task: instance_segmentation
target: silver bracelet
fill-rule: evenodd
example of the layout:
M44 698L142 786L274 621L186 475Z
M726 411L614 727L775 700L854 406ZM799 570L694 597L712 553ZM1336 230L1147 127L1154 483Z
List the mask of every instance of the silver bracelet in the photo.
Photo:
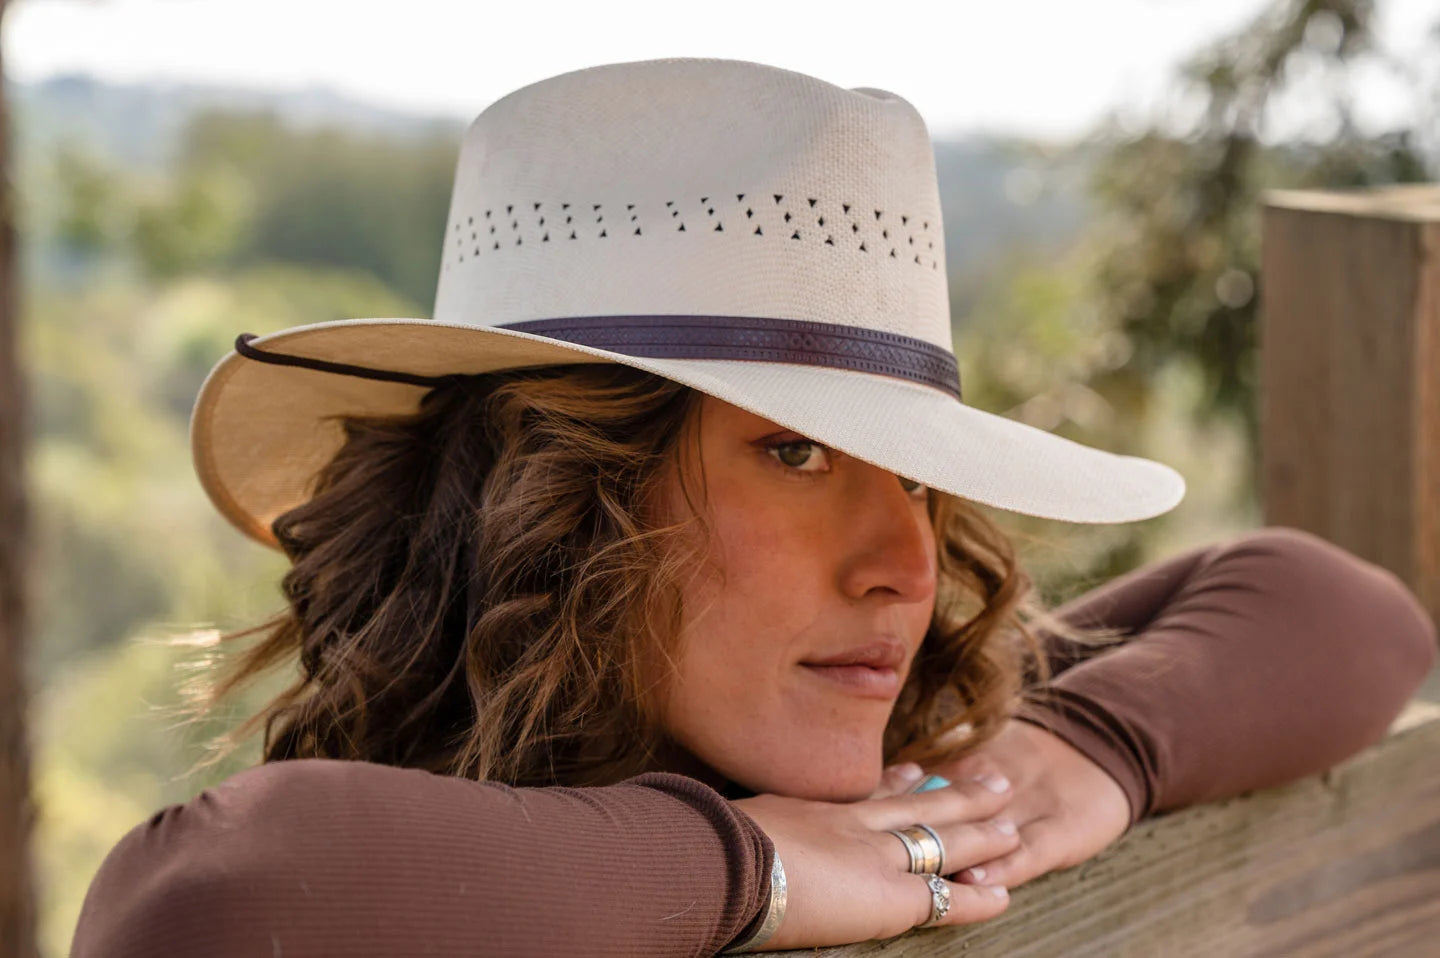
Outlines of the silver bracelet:
M753 951L771 938L780 926L785 915L787 900L787 885L785 872L777 851L774 855L770 879L771 892L768 906L764 919L754 933L747 939L721 953L728 955Z

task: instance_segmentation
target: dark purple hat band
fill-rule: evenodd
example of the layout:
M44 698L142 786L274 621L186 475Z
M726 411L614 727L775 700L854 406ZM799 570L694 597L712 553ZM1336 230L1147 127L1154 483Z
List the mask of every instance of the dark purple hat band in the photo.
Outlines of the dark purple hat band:
M808 321L745 317L669 316L644 315L532 320L492 327L520 331L631 356L650 358L756 360L840 368L895 377L938 388L961 400L959 367L954 354L925 340L869 328ZM434 387L464 378L463 374L425 376L271 352L249 345L256 336L246 333L236 338L236 352L253 360L379 380Z

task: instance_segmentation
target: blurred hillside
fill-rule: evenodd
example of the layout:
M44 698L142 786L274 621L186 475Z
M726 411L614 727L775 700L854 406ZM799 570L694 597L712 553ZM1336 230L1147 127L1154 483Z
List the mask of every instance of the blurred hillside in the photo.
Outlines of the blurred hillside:
M187 124L197 113L209 110L234 113L271 112L295 129L337 126L351 131L381 134L398 139L420 138L430 134L458 137L464 124L448 117L429 117L379 108L321 87L302 92L275 93L239 87L166 82L110 83L82 74L53 76L39 83L15 83L12 87L27 141L22 146L41 156L66 141L91 148L121 168L156 169L172 164Z
M192 475L187 440L188 409L205 374L243 330L257 333L342 317L430 315L461 123L378 110L319 89L299 97L176 84L113 85L71 76L12 87L25 278L22 334L35 415L30 467L39 545L32 658L40 822L37 838L47 953L64 954L85 887L104 853L136 821L254 759L253 750L198 775L186 775L208 730L177 725L179 663L201 661L160 640L196 629L231 630L255 624L279 606L280 558L243 538L215 514ZM1286 0L1250 28L1198 52L1176 84L1189 119L1139 129L1107 127L1076 143L1054 144L972 138L936 143L957 349L967 402L1094 446L1174 464L1190 482L1186 502L1163 518L1122 526L1067 526L998 512L1047 598L1056 602L1158 555L1256 524L1254 390L1259 194L1270 186L1347 186L1435 177L1434 136L1418 126L1368 133L1346 117L1346 83L1354 64L1368 62L1373 4L1356 0ZM1317 137L1269 144L1260 136L1272 96L1295 95L1293 80L1338 120Z

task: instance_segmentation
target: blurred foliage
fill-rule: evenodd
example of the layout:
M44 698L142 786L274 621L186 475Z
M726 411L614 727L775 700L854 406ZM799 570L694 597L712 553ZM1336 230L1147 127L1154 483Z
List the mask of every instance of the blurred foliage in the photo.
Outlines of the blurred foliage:
M37 873L45 892L40 933L45 954L65 955L87 886L103 857L124 834L164 806L181 801L259 760L258 742L202 768L207 742L259 705L263 696L277 691L282 675L252 690L227 709L202 722L192 720L183 706L182 682L203 669L214 653L202 640L210 633L169 632L113 644L72 665L44 687L32 704L41 763L35 792L39 814L35 836Z
M140 237L142 254L153 275L163 276L205 265L236 267L267 261L358 270L372 276L423 308L407 315L429 315L439 269L444 219L448 210L457 146L450 138L434 137L415 142L328 128L297 133L270 114L236 115L210 112L197 117L187 128L170 203L148 211ZM194 236L209 242L198 254L189 241Z
M31 666L42 692L36 703L38 820L37 863L43 890L42 935L47 954L64 954L89 877L121 834L166 803L178 801L258 757L254 747L196 775L188 772L204 755L201 743L245 713L245 705L203 726L181 722L177 666L198 653L170 640L214 627L230 631L254 624L278 607L282 557L242 539L211 507L192 471L188 440L188 414L203 378L242 331L259 333L335 318L426 315L433 291L455 142L389 143L343 133L288 131L267 117L206 115L195 121L173 170L124 170L89 148L63 143L44 167L23 168L23 239L40 247L30 258L22 328L36 423L29 465L38 544L34 581L37 602Z
M191 403L211 365L230 349L237 331L265 332L343 315L413 315L416 307L367 274L276 264L245 269L226 276L195 274L154 287L122 280L101 280L74 290L36 289L31 296L31 315L45 319L26 326L38 439L30 463L39 531L39 614L34 649L41 676L76 653L121 640L137 626L151 621L208 622L266 612L278 596L272 583L281 561L266 550L235 548L236 535L204 498L190 464L187 423Z
M201 380L239 334L348 317L429 316L458 141L451 136L403 137L346 129L293 129L270 114L206 112L191 120L167 168L122 166L91 147L65 144L20 171L28 275L23 332L36 420L30 464L38 538L35 655L39 850L47 950L63 955L86 886L105 851L133 824L256 756L252 750L198 776L186 775L209 728L177 726L177 663L203 652L159 640L195 629L235 629L253 624L278 606L282 558L244 539L215 513L194 479L188 450L187 415ZM1419 130L1362 131L1348 111L1348 71L1372 53L1372 0L1282 0L1251 26L1198 52L1182 72L1173 106L1141 130L1113 122L1078 144L1008 144L1003 152L937 144L942 181L983 169L967 206L945 206L957 338L966 402L1089 445L1169 462L1189 480L1187 499L1175 511L1142 524L1075 526L991 512L1016 539L1046 598L1059 602L1156 556L1256 524L1254 391L1260 194L1269 187L1345 186L1417 179L1434 173ZM1294 94L1298 76L1307 100L1330 116L1320 135L1272 142L1265 137L1274 100ZM1074 200L1035 205L1048 191Z
M156 283L197 271L230 272L269 262L357 271L372 277L428 315L439 269L442 235L458 143L445 135L403 138L331 128L295 130L270 112L234 113L206 110L187 124L173 164L144 177L107 163L87 148L67 143L56 153L53 187L64 197L56 236L73 254L102 251L133 264Z
M152 278L161 279L198 271L224 262L245 244L253 228L255 197L252 185L228 167L218 166L185 173L171 194L141 205L135 211L133 235L134 248Z
M1134 352L1129 361L1092 384L1103 394L1140 389L1161 369L1181 356L1198 360L1205 390L1195 412L1202 418L1235 417L1243 428L1251 453L1259 453L1255 370L1259 301L1259 214L1262 191L1273 188L1339 188L1421 180L1434 176L1408 129L1369 138L1359 131L1351 112L1345 68L1364 55L1373 55L1374 0L1294 0L1271 7L1250 27L1200 52L1185 66L1186 91L1202 109L1183 136L1152 129L1114 144L1097 168L1093 187L1101 208L1095 273L1099 308L1117 319ZM1312 107L1327 111L1331 135L1321 144L1263 146L1260 139L1271 103L1303 65Z
M108 172L99 160L91 154L71 144L58 151L54 161L54 175L58 194L64 198L64 210L56 225L56 232L61 241L72 250L86 253L97 252L112 244L120 227L119 220L121 216Z
M1195 492L1211 513L1243 526L1258 521L1258 414L1256 372L1259 289L1259 214L1265 191L1274 188L1342 188L1433 179L1436 159L1423 153L1430 130L1404 128L1367 134L1353 115L1353 70L1360 61L1384 61L1373 40L1374 0L1282 0L1267 7L1250 25L1198 51L1183 65L1172 108L1138 131L1112 122L1081 147L1095 154L1089 185L1093 216L1068 263L1048 260L1006 277L1015 287L977 308L984 316L967 328L969 355L985 357L982 372L983 405L1074 439L1120 453L1149 455L1176 466L1190 481L1190 496L1175 512L1151 522L1082 533L1084 563L1059 582L1048 582L1051 596L1066 597L1133 567L1158 550L1196 540ZM1276 100L1301 94L1310 116L1307 136L1267 143ZM1161 421L1212 436L1210 446L1169 442L1155 431ZM1176 398L1156 385L1163 381L1186 382L1195 394L1180 411L1155 408ZM1439 19L1429 38L1430 54L1440 60ZM1033 564L1042 572L1068 568L1047 562L1043 549ZM1004 341L1019 327L1031 333L1010 346ZM1238 469L1215 468L1238 453ZM1228 491L1209 486L1220 476ZM1175 446L1168 459L1160 445Z

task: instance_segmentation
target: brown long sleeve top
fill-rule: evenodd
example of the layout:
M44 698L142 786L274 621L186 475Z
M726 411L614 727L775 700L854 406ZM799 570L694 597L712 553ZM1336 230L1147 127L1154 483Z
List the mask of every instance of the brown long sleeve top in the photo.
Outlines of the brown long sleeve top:
M399 954L680 956L713 954L754 925L765 903L772 845L752 819L699 780L654 772L603 788L517 788L365 763L305 759L256 767L142 822L112 850L91 885L74 938L73 956ZM1096 651L1049 638L1053 680L1027 696L1016 718L1046 727L1092 758L1120 783L1131 803L1132 819L1317 773L1380 739L1437 658L1435 626L1396 576L1310 534L1272 527L1147 565L1061 606L1060 613L1077 624L1122 626L1130 636L1124 644Z

